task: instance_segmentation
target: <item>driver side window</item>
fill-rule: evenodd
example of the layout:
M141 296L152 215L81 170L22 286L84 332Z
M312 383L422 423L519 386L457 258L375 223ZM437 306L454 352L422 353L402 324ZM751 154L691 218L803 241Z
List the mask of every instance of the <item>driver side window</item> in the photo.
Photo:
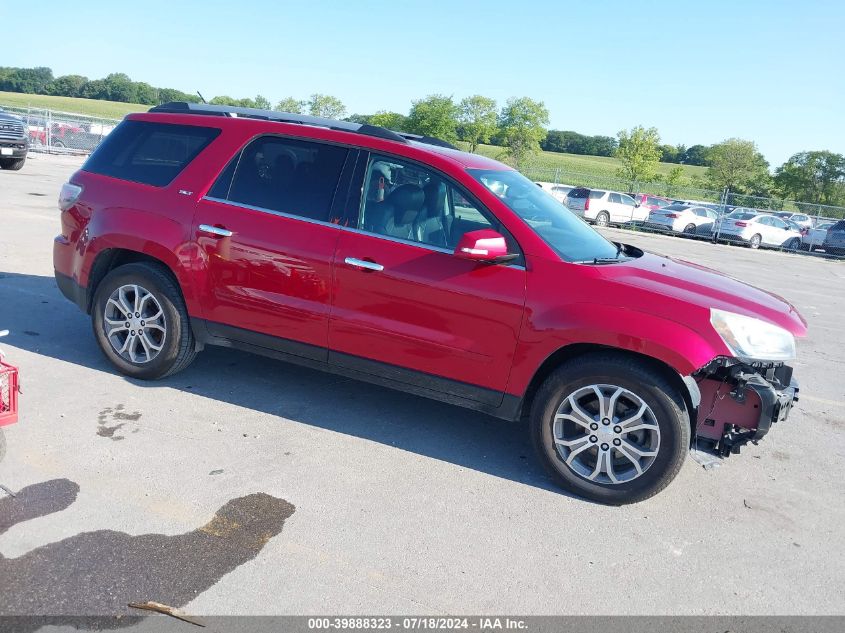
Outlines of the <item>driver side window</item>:
M391 157L372 155L366 172L361 211L359 215L358 228L376 234L449 250L453 250L464 233L481 229L501 230L498 224L450 183L436 174L414 163L402 161Z

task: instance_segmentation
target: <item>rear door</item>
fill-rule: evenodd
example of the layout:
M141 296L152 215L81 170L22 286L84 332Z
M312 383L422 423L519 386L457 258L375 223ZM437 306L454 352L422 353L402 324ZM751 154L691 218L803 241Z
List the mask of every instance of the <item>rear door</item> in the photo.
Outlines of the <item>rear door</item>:
M256 138L237 154L196 208L193 228L202 264L195 272L203 314L210 334L325 362L327 358L328 320L331 302L331 265L340 230L332 221L345 200L346 186L357 151L334 145L269 135Z
M333 283L334 303L329 330L330 363L376 375L401 383L493 406L501 403L511 367L524 308L526 275L522 257L507 265L479 264L453 256L454 247L464 232L486 228L504 231L494 217L449 179L424 166L403 159L374 155L369 157L357 223L342 232L336 250ZM511 239L511 252L518 252L518 245ZM376 182L384 182L384 189L374 189Z

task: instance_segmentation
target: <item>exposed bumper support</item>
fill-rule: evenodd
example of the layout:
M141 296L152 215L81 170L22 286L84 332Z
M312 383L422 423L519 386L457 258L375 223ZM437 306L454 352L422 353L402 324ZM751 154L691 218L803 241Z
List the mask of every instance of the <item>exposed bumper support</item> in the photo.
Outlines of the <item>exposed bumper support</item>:
M755 366L745 365L729 359L718 359L694 375L701 393L701 401L698 411L695 434L697 448L705 447L724 457L739 452L742 446L749 442L755 442L764 437L775 423L786 420L794 403L798 400L799 385L792 377L792 368L784 365Z

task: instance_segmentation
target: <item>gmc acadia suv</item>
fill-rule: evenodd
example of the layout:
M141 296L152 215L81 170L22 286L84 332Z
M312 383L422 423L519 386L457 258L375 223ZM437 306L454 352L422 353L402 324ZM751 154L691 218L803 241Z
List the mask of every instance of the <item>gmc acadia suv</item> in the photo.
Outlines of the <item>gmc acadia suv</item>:
M515 420L528 419L534 447L551 477L571 492L605 504L625 504L653 496L674 478L691 446L726 456L762 436L789 414L798 389L787 362L795 356L795 337L806 334L806 323L786 301L704 268L606 240L540 188L504 164L457 150L437 139L405 135L377 127L285 113L172 102L126 118L61 189L61 232L53 245L56 280L63 293L92 318L94 335L102 351L120 372L139 379L159 379L185 368L205 345L230 346L350 376Z

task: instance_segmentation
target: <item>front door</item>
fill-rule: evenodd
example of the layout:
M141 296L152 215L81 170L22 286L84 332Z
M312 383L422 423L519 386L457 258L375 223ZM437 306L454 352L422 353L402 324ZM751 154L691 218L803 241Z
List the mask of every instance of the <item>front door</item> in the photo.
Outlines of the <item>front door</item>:
M194 223L195 238L200 249L200 264L195 272L202 310L210 334L323 361L327 358L328 320L331 302L331 266L340 229L329 221L350 150L332 145L266 135L254 140L237 154L196 208Z
M500 403L506 387L524 309L526 276L522 258L509 265L479 264L453 256L453 248L464 232L490 227L503 232L495 218L463 194L451 181L413 163L387 157L371 156L369 161L357 228L343 231L337 245L333 282L334 304L329 330L330 363L495 406ZM519 247L509 238L515 252Z

